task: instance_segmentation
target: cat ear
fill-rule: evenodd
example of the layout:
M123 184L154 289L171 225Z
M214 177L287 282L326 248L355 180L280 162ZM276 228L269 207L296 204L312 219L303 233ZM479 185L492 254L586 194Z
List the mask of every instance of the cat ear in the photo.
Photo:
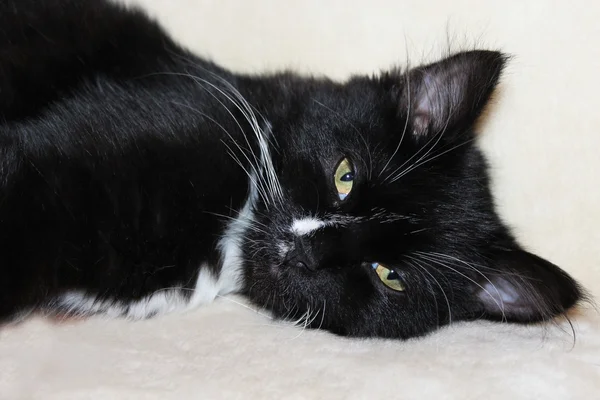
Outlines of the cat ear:
M566 311L582 298L582 290L575 280L558 267L550 262L530 253L519 249L512 251L503 251L495 256L494 273L482 272L486 277L479 280L478 285L474 285L475 297L480 309L488 319L504 319L517 322L532 322L548 319Z
M456 54L439 62L409 70L405 77L405 85L402 90L400 105L400 112L408 112L409 123L415 136L420 137L441 132L446 129L451 129L461 125L465 127L471 126L482 111L497 84L504 66L507 60L507 56L501 53L492 51L470 51Z

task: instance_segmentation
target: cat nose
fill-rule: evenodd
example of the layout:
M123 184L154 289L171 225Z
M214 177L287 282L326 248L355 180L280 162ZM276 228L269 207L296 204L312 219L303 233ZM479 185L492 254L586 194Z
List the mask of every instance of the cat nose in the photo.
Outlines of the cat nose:
M304 255L300 255L296 254L291 260L291 264L293 264L296 268L309 270L313 272L317 270L317 264Z
M301 269L307 269L311 271L316 271L318 268L317 263L314 259L310 254L306 244L301 237L295 237L294 249L289 252L287 257L289 264Z

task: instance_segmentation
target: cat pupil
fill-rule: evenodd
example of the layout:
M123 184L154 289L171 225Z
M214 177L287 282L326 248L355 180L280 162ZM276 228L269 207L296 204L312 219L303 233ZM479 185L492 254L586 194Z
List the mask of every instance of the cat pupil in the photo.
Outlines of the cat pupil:
M354 177L354 174L352 173L347 173L341 177L340 180L344 182L346 182L353 181Z
M391 269L386 278L388 280L400 280L400 276L399 275L396 271L392 270Z

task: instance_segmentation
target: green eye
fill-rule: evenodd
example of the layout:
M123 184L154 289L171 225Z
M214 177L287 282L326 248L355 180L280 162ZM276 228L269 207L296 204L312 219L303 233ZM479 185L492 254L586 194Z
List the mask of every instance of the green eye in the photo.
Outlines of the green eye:
M353 186L354 176L354 171L350 162L347 158L344 158L338 165L335 172L334 178L335 180L335 184L340 200L344 200L349 195L351 191Z
M400 292L405 291L405 286L401 281L400 277L398 273L385 267L380 264L375 262L371 264L372 268L374 269L382 283L391 289Z

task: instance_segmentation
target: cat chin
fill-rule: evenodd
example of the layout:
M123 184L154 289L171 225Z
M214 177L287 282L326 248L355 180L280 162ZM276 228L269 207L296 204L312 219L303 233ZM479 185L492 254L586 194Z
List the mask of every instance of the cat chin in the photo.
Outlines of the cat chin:
M282 262L270 262L272 263L268 263L267 271L268 271L269 278L274 280L276 281L282 278L283 273L282 268L284 268L285 267Z

